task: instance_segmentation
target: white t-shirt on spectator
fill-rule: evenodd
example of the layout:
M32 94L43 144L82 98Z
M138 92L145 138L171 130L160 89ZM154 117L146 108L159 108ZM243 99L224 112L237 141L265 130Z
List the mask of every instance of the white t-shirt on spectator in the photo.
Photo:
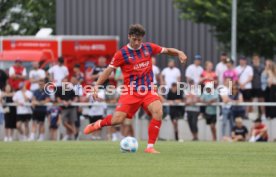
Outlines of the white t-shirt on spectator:
M221 85L223 85L223 74L227 69L226 63L225 65L223 62L219 62L216 66L215 70L216 74L218 77L218 83Z
M9 69L9 76L16 74L15 73L14 67L12 65ZM26 67L25 69L24 67L22 74L22 76L26 77L27 75Z
M56 86L61 86L62 84L62 80L69 75L68 68L66 66L62 65L63 66L57 65L56 65L52 67L48 70L49 73L53 75L54 82L56 83Z
M17 103L25 104L26 103L30 103L30 101L27 101L24 99L23 92L20 90L16 92L13 97L13 101ZM17 106L17 114L21 115L24 114L32 114L32 110L30 106ZM30 100L31 100L33 95L31 91L27 90L25 92L26 97Z
M195 84L195 85L199 85L198 84L200 80L201 75L203 71L203 68L200 66L196 66L195 64L191 64L191 66L190 64L186 70L185 75L185 76L191 79L193 79L193 80Z
M38 69L36 70L31 70L29 74L29 78L31 79L31 78L36 80L45 79L46 75L45 71L42 69ZM39 88L39 84L37 83L32 83L30 87L30 90L33 91Z
M157 80L156 75L160 74L160 70L159 67L158 67L155 65L152 66L153 74L153 83L156 84L157 84Z
M104 116L105 112L105 111L107 108L107 106L105 102L99 102L97 101L93 103L97 104L99 105L94 105L90 108L89 113L88 115L91 116Z
M166 83L166 87L169 88L171 88L172 83L174 83L178 82L178 79L181 75L181 73L179 69L175 67L173 68L165 67L167 68L164 68L161 74L162 74L163 77L164 75L164 79Z
M239 77L239 82L243 84L244 83L248 80L248 78L253 76L253 68L251 66L247 65L246 67L242 67L240 66L236 67L236 70ZM252 82L250 82L245 85L245 89L252 89Z

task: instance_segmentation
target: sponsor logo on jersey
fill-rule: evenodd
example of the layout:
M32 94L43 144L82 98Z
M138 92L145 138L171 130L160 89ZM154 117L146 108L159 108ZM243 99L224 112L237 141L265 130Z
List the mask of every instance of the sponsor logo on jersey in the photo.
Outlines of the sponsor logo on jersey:
M134 70L137 70L145 68L149 66L150 62L148 61L144 62L142 62L134 65Z

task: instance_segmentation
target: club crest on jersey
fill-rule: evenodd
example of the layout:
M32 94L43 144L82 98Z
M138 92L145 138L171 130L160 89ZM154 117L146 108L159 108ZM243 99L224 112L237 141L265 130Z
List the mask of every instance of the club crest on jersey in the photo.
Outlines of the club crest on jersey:
M145 57L148 57L149 55L149 53L146 49L144 52Z

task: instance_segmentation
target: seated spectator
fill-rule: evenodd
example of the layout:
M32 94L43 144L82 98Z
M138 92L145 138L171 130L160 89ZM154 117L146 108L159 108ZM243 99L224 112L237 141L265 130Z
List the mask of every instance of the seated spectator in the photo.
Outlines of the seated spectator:
M16 60L14 65L9 68L9 81L8 81L11 86L11 88L15 90L16 91L20 89L20 85L21 86L23 85L25 80L27 76L27 72L25 67L22 65L22 61L19 59L17 60Z
M255 120L250 132L250 140L248 141L253 142L266 142L268 141L268 137L267 126L264 124L263 124L261 119L259 118Z
M52 105L54 106L49 107L47 111L48 115L48 119L49 131L50 136L49 139L52 140L57 140L58 136L57 138L57 131L61 122L61 108L58 106Z
M172 106L179 103L183 103L184 97L184 93L181 91L178 95L177 84L178 83L173 83L172 86L169 91L167 95L167 102L171 105L169 108L169 114L173 124L175 136L175 140L179 141L178 140L178 119L180 119L184 117L185 107L183 106Z
M207 125L210 125L212 135L213 139L213 141L216 141L216 110L217 112L216 106L211 106L211 104L217 102L219 97L217 92L216 91L212 93L212 90L210 89L214 89L214 85L209 83L210 84L205 85L205 88L206 92L204 91L200 98L203 103L207 104L204 114L205 114L206 121Z
M193 137L193 141L197 141L198 139L198 129L197 125L199 113L200 111L200 107L198 106L194 106L194 104L199 102L200 99L199 98L197 94L198 91L193 80L190 80L189 82L190 90L187 90L185 93L185 97L186 109L188 121L189 127Z
M5 135L4 140L5 142L9 142L13 141L14 129L16 129L16 107L14 106L4 106L3 110L4 114L5 122ZM13 99L14 92L12 92L12 89L10 85L8 84L7 84L3 93L2 96L3 103L13 103Z
M223 139L226 141L231 142L246 141L247 139L248 133L248 129L243 125L243 121L241 117L237 117L235 121L235 125L232 129L231 137L224 137Z
M37 125L38 127L39 137L38 141L43 141L44 139L44 135L45 131L44 126L45 118L47 114L47 107L40 104L45 104L49 102L50 102L50 98L48 94L44 91L45 81L46 80L42 79L39 82L39 88L35 90L34 89L32 103L33 107L32 126L32 130L29 141L33 141L37 138L35 136L37 129Z
M23 84L21 89L15 92L15 93L13 97L13 101L17 104L17 111L16 109L17 117L17 128L20 135L20 140L23 141L27 141L29 137L29 122L32 116L32 111L31 106L25 106L26 104L31 103L32 97L33 97L33 93L26 88L26 84ZM21 126L24 125L24 128Z
M238 75L236 71L233 67L233 62L234 64L233 60L232 60L229 58L226 59L226 64L227 68L225 72L223 74L223 80L224 82L227 78L228 79L233 82L234 85L238 80Z

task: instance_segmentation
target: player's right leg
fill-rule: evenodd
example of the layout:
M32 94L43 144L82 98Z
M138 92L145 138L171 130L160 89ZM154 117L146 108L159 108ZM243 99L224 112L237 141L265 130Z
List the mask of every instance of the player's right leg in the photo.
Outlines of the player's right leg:
M94 123L87 125L84 130L84 134L89 134L98 130L105 126L109 126L116 125L123 123L123 122L127 116L127 114L126 112L116 111L113 116L111 115L106 116L103 120L99 120Z

